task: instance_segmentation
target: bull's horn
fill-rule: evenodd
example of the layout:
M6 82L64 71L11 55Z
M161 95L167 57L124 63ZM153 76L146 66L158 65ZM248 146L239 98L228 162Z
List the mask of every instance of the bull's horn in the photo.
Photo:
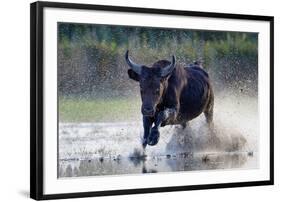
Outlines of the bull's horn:
M162 68L161 75L163 77L164 77L171 73L175 67L175 57L173 54L172 58L172 62L168 65L166 67Z
M128 53L129 52L127 49L125 56L126 61L127 63L131 68L134 72L140 75L141 73L142 67L143 66L135 63L129 58Z

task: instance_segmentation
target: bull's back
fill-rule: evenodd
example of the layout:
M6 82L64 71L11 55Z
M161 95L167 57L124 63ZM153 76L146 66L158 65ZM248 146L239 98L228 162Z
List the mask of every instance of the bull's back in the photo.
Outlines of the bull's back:
M202 68L195 66L191 67L186 68L188 80L187 84L183 89L182 94L181 92L180 102L179 121L188 121L198 116L204 111L209 100L210 88L209 76L208 75Z

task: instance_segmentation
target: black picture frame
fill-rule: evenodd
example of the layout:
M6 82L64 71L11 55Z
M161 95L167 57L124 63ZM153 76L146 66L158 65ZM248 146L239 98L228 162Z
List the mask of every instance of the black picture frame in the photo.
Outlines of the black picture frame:
M95 5L68 3L46 2L35 2L30 5L30 77L30 152L30 197L37 200L87 197L113 195L134 194L145 193L164 192L222 188L235 187L257 186L264 185L274 185L274 85L274 17L270 16L248 15L221 13L188 11L178 10L157 9L128 7ZM233 19L245 20L266 21L270 23L270 99L270 121L270 179L265 181L256 181L232 183L211 184L184 186L164 187L160 187L137 189L121 190L103 191L55 194L45 195L43 192L43 144L43 104L44 106L43 97L43 26L44 20L43 9L47 7L53 8L91 10L110 11L117 11L135 13L158 14L182 16L192 16L216 18Z

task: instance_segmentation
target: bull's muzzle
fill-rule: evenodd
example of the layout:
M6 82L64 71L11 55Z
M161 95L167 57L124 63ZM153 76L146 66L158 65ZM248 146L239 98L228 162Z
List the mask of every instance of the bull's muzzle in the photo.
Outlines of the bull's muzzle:
M156 111L152 108L150 108L142 107L142 112L143 116L147 116L151 117L154 116L155 112Z

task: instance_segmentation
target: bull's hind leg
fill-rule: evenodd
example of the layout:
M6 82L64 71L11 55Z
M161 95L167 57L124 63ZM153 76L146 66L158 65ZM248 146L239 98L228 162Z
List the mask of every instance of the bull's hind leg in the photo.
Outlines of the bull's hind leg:
M212 149L216 149L221 148L222 144L221 146L222 143L220 139L217 135L217 132L214 126L213 120L214 102L214 95L212 91L211 90L210 98L207 106L205 111L204 112L206 118L207 124L208 122L209 129L207 133L210 136L207 136L207 144L208 148Z
M210 91L210 95L208 103L204 112L204 114L206 118L206 120L211 130L212 128L213 130L213 118L214 102L214 95L212 89Z

